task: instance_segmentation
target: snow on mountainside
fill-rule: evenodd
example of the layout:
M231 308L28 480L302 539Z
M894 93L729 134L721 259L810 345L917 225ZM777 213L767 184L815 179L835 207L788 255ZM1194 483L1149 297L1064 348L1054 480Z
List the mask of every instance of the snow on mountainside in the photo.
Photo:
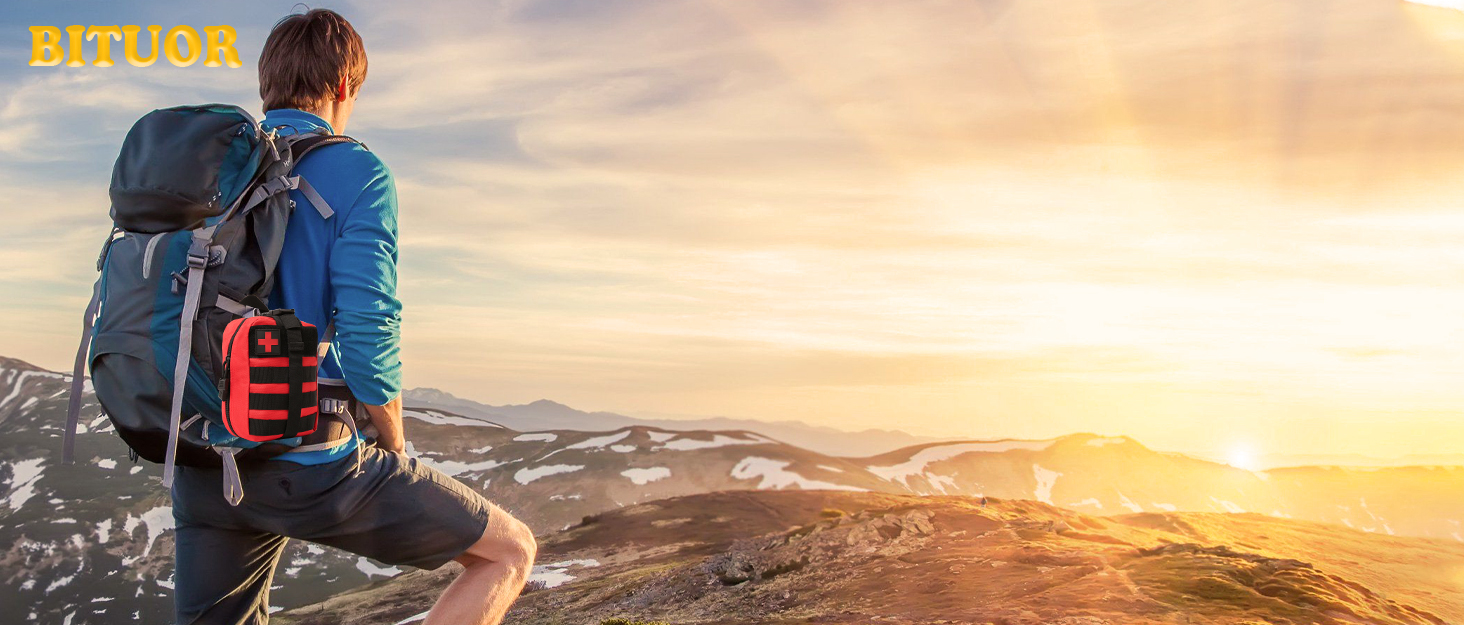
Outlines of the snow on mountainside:
M404 391L404 401L409 405L443 409L461 415L485 418L519 430L549 430L562 429L595 431L610 430L632 425L644 425L661 429L682 431L699 430L753 430L787 443L825 454L844 456L860 456L876 454L906 446L939 440L932 437L914 435L896 430L867 430L855 432L791 421L763 421L722 417L700 418L636 418L609 412L586 412L546 399L537 400L528 404L492 406L457 397L447 392L431 388L415 388Z
M1032 499L1090 514L1175 511L1252 512L1338 524L1376 533L1432 537L1464 542L1464 469L1453 467L1358 469L1306 467L1255 473L1179 455L1152 451L1132 439L1076 435L1043 441L957 441L920 444L864 458L834 457L782 442L769 434L742 429L682 431L630 422L589 431L516 426L514 418L410 404L406 412L409 453L472 486L545 533L577 525L586 517L649 501L715 491L809 489ZM158 466L133 463L93 401L86 404L75 466L58 464L69 376L42 371L19 361L0 359L0 532L0 605L24 607L22 617L43 622L106 623L127 617L163 622L170 617L172 522L169 500L158 484ZM325 548L293 542L282 560L270 601L277 607L298 606L405 571Z

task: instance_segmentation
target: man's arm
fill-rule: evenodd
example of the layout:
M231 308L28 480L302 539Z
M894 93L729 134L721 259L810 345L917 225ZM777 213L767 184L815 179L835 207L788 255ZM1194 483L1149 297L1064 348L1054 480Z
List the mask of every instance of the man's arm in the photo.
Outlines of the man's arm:
M402 418L402 407L400 395L383 406L362 404L377 432L376 442L377 446L385 450L401 453L405 452L405 439Z
M395 187L389 171L373 156L362 153L380 170L365 186L348 211L343 211L339 234L331 247L330 271L336 332L335 338L345 381L370 418L377 432L377 444L387 450L402 451L405 445L401 413L401 367L399 351L401 304L396 295L397 279L397 211Z

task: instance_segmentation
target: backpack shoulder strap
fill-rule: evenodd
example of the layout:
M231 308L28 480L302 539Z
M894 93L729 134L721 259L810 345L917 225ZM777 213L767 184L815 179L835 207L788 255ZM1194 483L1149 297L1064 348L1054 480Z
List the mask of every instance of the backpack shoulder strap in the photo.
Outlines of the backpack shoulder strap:
M364 144L348 136L328 134L321 132L312 132L298 135L298 139L291 141L289 145L293 161L297 164L312 150L329 145L343 143L354 143L365 148Z
M313 132L297 135L300 138L289 140L288 144L292 161L296 167L312 150L329 145L347 143L352 143L366 147L365 145L348 136L327 134L322 132ZM327 202L303 176L293 176L298 182L298 189L306 198L323 218L330 218L334 212Z

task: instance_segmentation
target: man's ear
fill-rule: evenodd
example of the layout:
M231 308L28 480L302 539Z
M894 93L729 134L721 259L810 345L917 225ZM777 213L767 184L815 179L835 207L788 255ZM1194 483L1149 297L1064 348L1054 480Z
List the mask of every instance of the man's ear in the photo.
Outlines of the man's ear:
M338 85L336 102L344 102L347 98L348 91L347 90L347 80L342 77Z

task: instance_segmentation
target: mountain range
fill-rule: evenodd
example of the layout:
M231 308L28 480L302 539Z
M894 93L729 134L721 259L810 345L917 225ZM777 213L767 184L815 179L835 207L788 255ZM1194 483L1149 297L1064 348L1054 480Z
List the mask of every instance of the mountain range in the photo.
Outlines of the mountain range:
M1089 517L1206 513L1222 519L1255 512L1306 527L1322 522L1381 540L1410 537L1443 545L1464 544L1464 467L1343 468L1303 467L1254 472L1177 454L1154 451L1129 438L1078 434L1044 441L929 441L863 457L827 455L749 429L681 430L637 423L605 425L602 431L533 427L532 411L558 411L565 420L596 414L547 407L475 412L415 392L407 398L409 452L482 492L548 537L575 530L608 513L662 500L726 491L824 491L870 497L928 498L932 501L1030 500L1042 510L1067 509ZM22 606L27 621L105 623L124 616L160 622L170 615L172 516L156 466L128 462L126 450L89 397L75 466L58 464L68 377L11 359L0 361L0 526L0 605ZM401 569L297 541L286 550L270 599L277 609L301 606L406 573ZM546 567L539 577L555 579L572 567ZM737 534L749 539L767 532Z
M404 391L403 400L408 405L430 407L492 421L513 429L524 430L559 430L604 431L635 425L644 425L672 431L717 430L753 430L786 443L829 455L850 456L872 455L911 445L942 440L935 437L921 436L894 429L873 429L850 431L796 421L771 421L725 417L641 418L604 411L585 412L545 398L526 404L490 405L467 399L434 388L415 388Z

